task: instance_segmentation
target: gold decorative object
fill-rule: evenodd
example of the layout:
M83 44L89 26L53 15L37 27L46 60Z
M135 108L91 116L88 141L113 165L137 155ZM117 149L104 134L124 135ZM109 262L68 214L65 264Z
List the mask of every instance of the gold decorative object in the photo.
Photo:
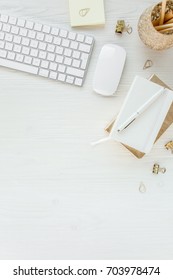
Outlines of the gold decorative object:
M121 34L125 31L129 34L131 34L133 30L131 26L128 24L127 26L124 20L118 20L115 28L115 33Z
M160 168L160 165L158 164L154 164L153 168L153 172L154 174L158 174L159 172L164 174L166 172L166 168Z
M148 60L150 59L146 60L146 61L143 67L144 70L149 68L153 66L153 64L152 60Z
M115 32L121 34L122 34L125 28L125 21L123 20L118 20L116 25Z
M90 10L89 8L84 8L86 9L82 9L79 11L79 15L82 17L85 17L88 13Z
M165 146L167 150L170 150L173 155L173 141L169 141Z
M173 1L167 1L167 6L163 6L165 2L161 2L156 5L152 6L145 10L141 16L140 17L138 24L138 32L140 37L144 44L151 48L155 50L162 50L167 49L173 46L173 27L169 25L169 32L167 29L167 22L165 22L164 26L163 24L159 26L163 21L168 20L173 20ZM164 12L164 17L163 14L163 10ZM171 30L172 27L172 32Z

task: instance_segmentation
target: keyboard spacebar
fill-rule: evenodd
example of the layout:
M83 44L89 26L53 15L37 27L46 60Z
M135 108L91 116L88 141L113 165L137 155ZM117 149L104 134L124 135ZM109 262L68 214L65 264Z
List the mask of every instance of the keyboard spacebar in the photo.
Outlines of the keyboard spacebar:
M2 66L10 68L17 70L22 71L33 74L37 74L38 72L38 68L30 65L22 64L24 63L19 63L14 61L10 61L5 59L0 58L0 66Z

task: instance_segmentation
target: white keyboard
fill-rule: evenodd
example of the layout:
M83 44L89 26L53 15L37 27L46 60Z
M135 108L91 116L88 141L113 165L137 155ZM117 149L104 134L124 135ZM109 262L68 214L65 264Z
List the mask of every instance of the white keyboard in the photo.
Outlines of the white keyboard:
M84 81L93 47L94 43L94 37L83 34L72 32L62 29L60 29L39 23L35 23L31 21L6 15L0 14L0 65L3 66L33 74L48 78L66 83L82 86Z

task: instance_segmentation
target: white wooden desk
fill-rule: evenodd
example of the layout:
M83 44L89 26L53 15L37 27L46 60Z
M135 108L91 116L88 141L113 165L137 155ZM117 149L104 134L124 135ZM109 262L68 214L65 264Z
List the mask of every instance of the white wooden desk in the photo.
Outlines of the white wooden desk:
M0 68L0 259L169 259L173 258L173 155L164 149L164 144L173 138L173 126L169 129L153 148L152 153L139 161L118 143L106 143L93 148L90 143L105 135L103 130L105 126L119 111L131 82L136 74L148 77L154 72L169 85L173 87L172 71L173 49L161 52L153 51L144 46L137 35L137 21L143 10L156 1L150 0L140 1L114 0L105 0L106 24L104 28L79 29L95 35L96 43L85 85L82 89L54 82L8 69ZM121 44L127 51L127 61L122 80L115 98L104 98L92 93L92 79L98 55L103 44L108 42ZM40 19L48 23L70 28L68 8L68 0L32 0L28 1L16 0L0 0L0 8L2 12L31 18L35 20ZM122 17L133 26L133 35L125 34L121 37L114 35L115 22ZM154 176L152 172L152 166L156 162L167 168L167 173ZM154 67L144 71L142 66L147 59L153 59ZM144 194L139 193L139 185L141 181L146 185L148 191Z

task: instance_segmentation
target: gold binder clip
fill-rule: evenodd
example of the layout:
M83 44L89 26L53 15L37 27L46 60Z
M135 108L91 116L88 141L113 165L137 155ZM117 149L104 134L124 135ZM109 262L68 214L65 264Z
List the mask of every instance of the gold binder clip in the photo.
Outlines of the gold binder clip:
M173 155L173 141L169 141L165 146L167 150L170 150Z
M146 60L146 61L143 67L144 70L149 68L153 66L153 64L152 60L148 60L150 59Z
M153 169L153 174L158 174L159 172L164 174L166 172L166 168L160 168L160 165L158 164L154 164Z
M122 34L125 28L125 21L123 20L118 20L116 25L115 32L119 34Z

